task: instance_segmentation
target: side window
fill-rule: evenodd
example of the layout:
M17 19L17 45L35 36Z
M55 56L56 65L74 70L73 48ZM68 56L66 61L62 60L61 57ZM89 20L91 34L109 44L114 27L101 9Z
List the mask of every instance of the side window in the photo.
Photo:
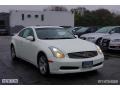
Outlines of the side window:
M92 29L89 29L85 32L90 33Z
M117 29L116 27L115 33L120 33L120 27L118 27Z
M91 32L94 32L98 29L96 28L97 27L93 28L92 27Z
M25 29L21 31L18 35L18 36L22 37L24 33Z
M111 34L115 32L116 28L115 28L111 30L110 31L109 33Z
M28 28L24 29L24 30L20 32L18 36L25 38L29 36L33 36L34 38L34 34L32 28Z
M29 36L33 36L34 38L34 34L32 28L27 28L24 33L23 36L23 38L25 38Z
M112 29L110 33L118 33L120 30L120 28L118 27L113 29Z
M26 29L24 32L22 37L25 38L28 36L29 36L29 29Z
M33 28L28 28L29 32L28 36L33 36L34 38L34 33L32 29Z

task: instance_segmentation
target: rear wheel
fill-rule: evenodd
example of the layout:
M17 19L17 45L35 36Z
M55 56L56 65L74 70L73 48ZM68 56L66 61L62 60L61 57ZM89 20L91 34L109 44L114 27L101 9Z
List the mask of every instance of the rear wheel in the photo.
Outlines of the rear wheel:
M49 67L47 57L43 54L41 54L41 56L40 54L38 58L39 62L38 60L38 65L41 75L44 75L45 76L49 74Z
M11 56L12 60L16 60L17 59L14 46L12 44L11 49Z

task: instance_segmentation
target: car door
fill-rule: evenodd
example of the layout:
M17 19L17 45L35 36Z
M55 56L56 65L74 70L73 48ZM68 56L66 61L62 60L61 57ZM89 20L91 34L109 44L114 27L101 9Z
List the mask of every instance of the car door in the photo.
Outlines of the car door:
M16 48L15 46L16 54L18 57L21 57L22 51L22 44L23 38L23 34L25 31L25 29L21 30L21 32L17 35L19 36L15 36L18 38L15 38L15 39Z
M22 49L23 53L22 54L23 58L32 63L34 63L34 61L33 61L35 58L36 48L35 44L35 40L33 41L32 41L25 39L29 36L31 36L35 39L33 30L31 29L33 28L27 28L24 34L23 35L24 40L23 38L22 42Z

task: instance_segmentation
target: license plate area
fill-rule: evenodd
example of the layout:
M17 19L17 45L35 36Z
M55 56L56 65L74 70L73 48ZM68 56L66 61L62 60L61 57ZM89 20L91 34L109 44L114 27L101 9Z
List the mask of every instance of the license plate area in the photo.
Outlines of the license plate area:
M82 68L88 68L93 67L93 61L86 61L82 62Z

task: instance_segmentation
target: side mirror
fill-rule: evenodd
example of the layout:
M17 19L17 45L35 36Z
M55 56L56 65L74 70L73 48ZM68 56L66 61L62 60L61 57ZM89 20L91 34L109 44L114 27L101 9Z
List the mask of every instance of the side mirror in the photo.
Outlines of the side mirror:
M30 36L26 37L27 40L34 41L34 40L33 36Z

